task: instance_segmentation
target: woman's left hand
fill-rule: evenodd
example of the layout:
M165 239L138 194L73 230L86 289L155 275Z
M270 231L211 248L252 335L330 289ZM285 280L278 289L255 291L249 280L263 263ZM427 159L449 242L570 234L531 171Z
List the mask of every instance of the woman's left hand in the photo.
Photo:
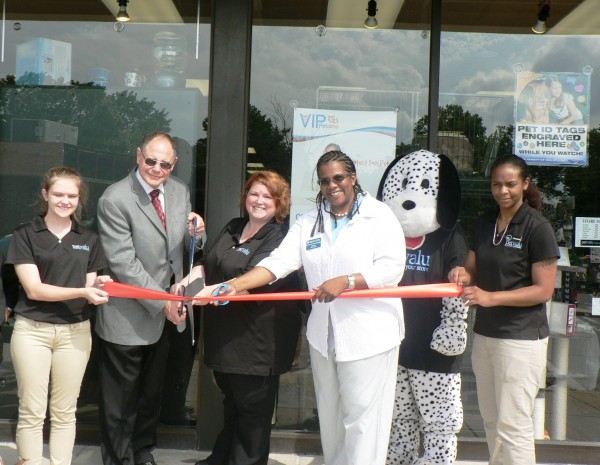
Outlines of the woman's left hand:
M492 299L492 292L485 291L476 286L467 286L463 288L461 296L466 306L477 305L484 307L489 307L494 306Z
M326 281L319 286L313 289L315 293L312 299L313 304L316 301L329 303L339 296L342 292L346 290L348 286L348 279L346 275L333 278Z

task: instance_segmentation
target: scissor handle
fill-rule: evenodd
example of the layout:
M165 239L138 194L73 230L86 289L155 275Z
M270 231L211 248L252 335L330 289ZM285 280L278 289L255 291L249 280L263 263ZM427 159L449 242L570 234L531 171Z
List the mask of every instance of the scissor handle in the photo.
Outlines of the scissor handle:
M222 284L218 286L215 290L212 295L216 297L217 296L219 296L221 291L229 292L229 287L227 284L223 283ZM227 305L229 302L229 300L225 301L216 301L217 305L221 306L223 305Z

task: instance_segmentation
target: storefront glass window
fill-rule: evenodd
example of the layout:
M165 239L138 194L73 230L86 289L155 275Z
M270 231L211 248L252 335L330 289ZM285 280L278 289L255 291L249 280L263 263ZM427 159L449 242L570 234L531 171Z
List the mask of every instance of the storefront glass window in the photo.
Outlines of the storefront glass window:
M395 152L423 142L412 141L415 123L426 115L429 59L429 30L393 30L387 29L369 30L363 27L359 28L309 27L274 27L253 26L251 92L250 101L248 174L260 169L274 169L291 179L293 196L297 184L307 183L307 204L317 195L318 187L312 173L316 161L328 142L338 142L344 151L353 153L352 147L344 147L346 134L340 129L339 139L316 137L310 144L313 152L305 162L294 161L294 166L302 165L305 169L300 175L292 169L292 154L294 141L294 110L321 115L325 124L336 125L335 118L341 118L344 111L379 112L391 112L396 138L389 155L393 158ZM291 371L281 377L275 429L313 431L318 430L313 383L308 354L308 344L305 337L299 342L297 358ZM363 179L376 170L366 164L357 166L359 178L364 189ZM366 147L372 159L379 158L377 147ZM306 125L320 125L316 120L307 120L312 116L304 116ZM373 183L369 191L375 196L377 186ZM367 117L364 122L365 128L371 125ZM381 176L385 167L377 167Z
M13 228L34 217L33 203L38 193L42 174L54 166L64 165L77 169L90 186L89 206L82 216L86 225L95 229L96 205L105 188L125 176L135 165L135 151L144 134L157 130L168 131L176 138L179 158L174 173L189 185L195 210L203 214L206 143L202 122L207 118L208 97L210 26L204 17L201 23L149 23L102 21L87 21L85 15L78 21L36 21L26 18L6 20L1 43L0 84L0 235L6 247ZM170 363L165 386L165 413L161 419L166 424L188 424L195 419L197 391L197 364L190 343L178 348L173 360L182 361L181 354L190 354L183 363ZM0 419L17 419L16 382L11 362L9 343L14 320L10 319L2 328L4 352L0 370ZM93 354L81 391L78 421L97 424L97 377L95 359Z
M536 434L539 439L598 441L600 436L589 425L600 416L596 403L599 360L598 338L599 320L592 313L592 299L600 290L594 249L576 246L575 217L600 217L600 202L593 186L598 177L598 138L599 114L593 100L599 85L592 66L597 60L596 37L484 34L443 32L442 37L438 148L453 160L460 173L463 194L461 224L469 236L473 221L484 211L495 207L490 193L489 168L496 156L514 152L529 158L532 173L545 198L542 212L551 222L562 250L570 256L569 266L563 266L553 301L577 303L577 317L568 330L566 306L552 304L551 335L548 354L547 388L541 391L536 402ZM461 436L484 437L468 350L464 357L463 378L463 400L465 408L465 420ZM565 97L553 99L552 82L559 82ZM573 102L573 110L567 110L567 101ZM565 331L573 331L571 336L564 336Z

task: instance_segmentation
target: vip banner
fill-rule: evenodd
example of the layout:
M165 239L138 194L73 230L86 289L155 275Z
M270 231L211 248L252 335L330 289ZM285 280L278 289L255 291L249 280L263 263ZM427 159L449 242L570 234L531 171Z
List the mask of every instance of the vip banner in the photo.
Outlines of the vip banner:
M542 73L522 72L516 74L514 113L515 122L514 141L514 153L520 156L532 165L551 166L588 166L587 136L590 112L590 73Z
M392 111L348 111L296 108L294 112L291 192L292 196L292 205L291 218L292 222L301 214L315 206L315 198L319 189L315 167L319 158L331 144L336 144L345 153L351 157L356 166L359 182L363 189L375 196L382 175L386 167L395 158L396 142L396 113Z

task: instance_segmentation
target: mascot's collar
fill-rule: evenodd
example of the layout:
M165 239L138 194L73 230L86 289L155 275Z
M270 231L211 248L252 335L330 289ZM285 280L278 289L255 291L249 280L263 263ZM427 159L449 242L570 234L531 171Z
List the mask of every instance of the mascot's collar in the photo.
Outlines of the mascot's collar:
M424 242L425 242L426 236L420 236L416 237L405 237L406 247L411 250L415 250L418 249L423 246Z

